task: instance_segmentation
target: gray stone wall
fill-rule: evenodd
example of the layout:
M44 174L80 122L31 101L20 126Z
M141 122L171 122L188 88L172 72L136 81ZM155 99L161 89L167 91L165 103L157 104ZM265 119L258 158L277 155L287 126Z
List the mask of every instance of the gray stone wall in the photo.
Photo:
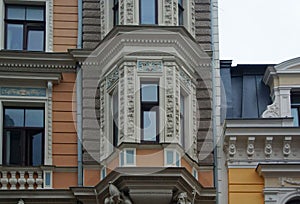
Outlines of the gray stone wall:
M92 49L96 47L99 44L101 35L100 34L101 29L100 24L100 0L83 0L83 48L88 49Z

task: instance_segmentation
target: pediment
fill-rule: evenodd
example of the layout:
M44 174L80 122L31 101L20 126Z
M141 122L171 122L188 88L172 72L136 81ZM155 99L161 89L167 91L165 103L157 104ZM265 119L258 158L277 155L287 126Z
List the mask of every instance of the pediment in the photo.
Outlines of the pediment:
M277 73L300 73L300 57L296 58L294 58L283 62L275 66L275 69Z

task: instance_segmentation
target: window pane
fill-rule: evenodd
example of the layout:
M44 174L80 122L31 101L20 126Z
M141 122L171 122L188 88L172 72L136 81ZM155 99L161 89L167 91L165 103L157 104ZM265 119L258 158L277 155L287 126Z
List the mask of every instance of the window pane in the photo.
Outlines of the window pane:
M124 151L121 151L120 154L120 165L123 166L124 166Z
M156 141L156 134L157 136L156 127L156 111L144 111L143 114L143 132L144 132L143 136L143 140L148 141Z
M44 21L44 11L43 7L27 7L26 12L26 20Z
M179 153L176 152L175 155L176 153L176 166L179 167L180 165L180 158Z
M156 0L141 0L140 3L140 10L141 8L140 14L141 24L156 24Z
M12 131L6 131L4 132L6 141L6 165L21 165L22 163L22 156L21 137L21 131L14 130Z
M26 109L25 112L26 119L25 120L25 126L28 127L44 127L44 112L43 110L35 109Z
M4 126L7 127L23 127L24 125L24 110L22 109L5 109L5 121Z
M180 95L180 112L182 116L184 113L184 99L185 99L183 95Z
M294 118L293 121L294 126L299 126L299 115L298 108L292 108L292 117Z
M34 51L43 51L44 49L44 31L42 30L29 30L28 33L28 39L27 50Z
M7 19L14 20L25 20L25 7L19 6L7 6Z
M17 50L22 50L23 48L23 25L15 24L7 24L7 34L6 45L6 49Z
M158 102L158 88L157 84L143 84L141 85L142 91L141 90L142 94L141 92L142 99L142 102Z
M31 157L32 165L34 166L38 166L42 164L43 148L43 133L42 131L36 132L37 131L33 131L29 132L29 137L31 141L30 140L31 146Z
M132 164L130 165L134 164L134 150L126 150L126 160L127 164Z
M173 151L167 151L166 154L167 159L165 160L168 162L166 162L168 165L172 165L174 163L173 158Z
M183 0L178 0L178 4L182 6Z

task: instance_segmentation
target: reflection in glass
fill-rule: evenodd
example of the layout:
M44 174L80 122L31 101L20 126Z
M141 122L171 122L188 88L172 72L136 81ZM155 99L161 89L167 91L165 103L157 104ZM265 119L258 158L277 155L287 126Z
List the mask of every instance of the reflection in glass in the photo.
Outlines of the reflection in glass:
M126 150L126 160L127 164L131 165L134 164L134 150Z
M28 34L27 50L34 51L43 51L44 49L44 31L42 30L30 30L29 29Z
M42 164L43 146L42 136L43 136L42 132L37 133L31 132L33 133L29 133L31 138L32 153L31 154L32 165L34 166L38 166Z
M21 131L15 130L17 131L14 130L10 131L5 131L4 134L6 142L6 165L21 165L22 161L21 142Z
M23 25L17 24L7 24L7 34L6 45L6 49L18 50L22 50L23 48Z
M4 126L7 127L23 127L24 125L24 110L22 109L5 109L5 121Z
M166 154L167 159L167 163L168 165L172 165L174 163L173 158L173 151L167 151Z
M27 7L26 12L26 20L42 21L44 21L44 11L43 7Z
M142 91L141 89L142 102L157 102L158 100L158 85L154 83L152 84L143 84L141 85Z
M28 127L44 127L44 111L40 109L26 109L25 112L25 118L26 116L25 122L25 126Z
M7 6L7 17L6 17L7 19L18 20L25 20L25 7L17 6Z
M143 139L145 141L156 141L156 111L144 111L143 114L143 132L144 130Z
M292 108L291 112L292 110L293 124L295 126L299 126L299 115L298 108Z
M140 23L143 24L157 24L156 7L156 0L140 0Z

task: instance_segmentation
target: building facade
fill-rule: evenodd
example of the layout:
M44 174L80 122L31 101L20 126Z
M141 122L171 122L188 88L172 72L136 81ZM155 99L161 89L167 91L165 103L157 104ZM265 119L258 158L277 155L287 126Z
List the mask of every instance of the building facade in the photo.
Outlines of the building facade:
M270 203L283 204L300 203L299 184L299 154L298 147L300 143L299 136L299 89L300 85L299 81L300 59L294 58L276 65L267 64L261 65L242 65L232 66L230 61L221 61L221 74L223 83L225 88L224 96L224 101L227 105L226 119L223 126L223 134L221 143L223 147L223 151L218 152L219 157L225 158L217 164L223 169L222 180L219 185L229 185L223 190L224 198L222 203Z
M221 102L218 45L217 1L199 0L58 0L0 0L0 70L0 149L1 177L0 203L184 203L216 203L215 166L215 157L214 150L215 140L221 131L220 126L220 106Z

